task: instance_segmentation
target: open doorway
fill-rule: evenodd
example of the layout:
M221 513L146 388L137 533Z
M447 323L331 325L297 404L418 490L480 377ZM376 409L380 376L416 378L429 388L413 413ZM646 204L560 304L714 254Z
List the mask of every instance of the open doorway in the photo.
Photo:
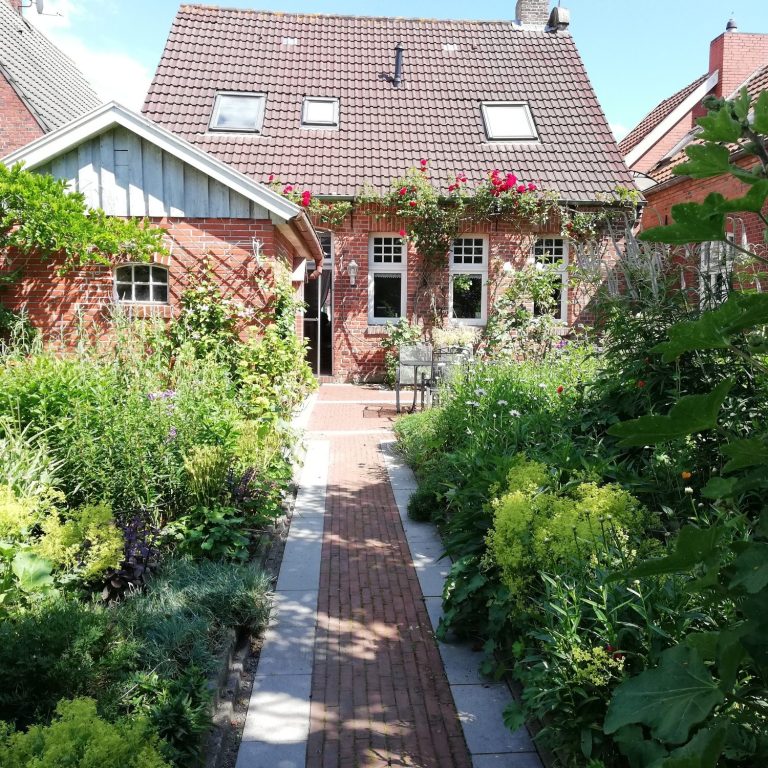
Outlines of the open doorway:
M333 236L331 232L319 231L318 235L324 254L323 269L320 275L314 279L309 279L309 270L304 296L307 307L304 317L304 337L307 342L307 359L314 374L320 376L330 376L333 372L333 336L332 332L333 300Z

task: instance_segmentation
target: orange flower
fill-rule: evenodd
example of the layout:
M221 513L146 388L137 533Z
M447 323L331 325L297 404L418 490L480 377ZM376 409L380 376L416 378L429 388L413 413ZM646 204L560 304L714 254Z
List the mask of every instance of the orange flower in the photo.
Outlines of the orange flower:
M681 478L685 480L689 480L692 476L692 473L689 471L682 471L681 474Z

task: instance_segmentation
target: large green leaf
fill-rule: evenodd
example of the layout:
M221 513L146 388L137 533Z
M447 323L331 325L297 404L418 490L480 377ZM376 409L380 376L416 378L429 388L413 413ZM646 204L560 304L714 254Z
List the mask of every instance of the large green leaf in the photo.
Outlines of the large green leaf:
M651 228L641 233L639 238L646 241L659 242L676 245L715 241L726 241L725 229L726 213L721 209L725 199L717 193L712 193L705 199L704 203L683 203L673 206L671 211L674 222L670 225Z
M675 167L672 172L678 175L686 175L695 178L707 178L727 173L729 169L730 152L727 147L716 145L704 145L694 144L685 149L689 159Z
M719 550L719 545L725 534L724 527L714 525L703 528L699 528L688 525L681 529L676 541L674 551L665 557L648 559L623 574L617 574L614 580L621 578L637 578L689 571L698 565L711 563L713 559L717 557Z
M731 115L730 111L727 107L711 112L697 121L701 129L698 133L698 137L706 141L730 143L734 143L740 139L742 135L742 128L740 123Z
M768 89L760 94L754 103L754 118L753 127L756 133L768 134Z
M631 768L650 768L654 765L658 765L661 759L668 755L668 751L658 742L645 739L642 728L636 725L627 725L618 730L613 737L622 755L626 757Z
M731 459L723 468L723 472L727 474L739 470L750 467L768 464L768 445L763 440L757 439L745 439L732 442L722 447L720 451Z
M652 736L664 743L681 744L687 740L691 729L706 719L724 696L696 651L683 645L679 645L662 653L659 667L646 671L622 684L616 689L609 705L604 726L605 733L611 734L623 726L640 723L650 726Z
M668 757L657 764L658 768L716 768L719 759L723 751L727 732L725 727L711 729L703 728L685 745L673 751Z
M12 562L12 569L18 581L20 589L25 592L30 593L45 591L53 586L52 565L48 560L28 550L17 552Z
M661 353L665 362L670 362L686 352L695 350L722 349L729 347L734 335L751 328L768 324L768 294L733 292L724 303L715 309L705 312L697 320L681 322L669 327L669 341L661 343L652 348L652 352Z
M751 542L738 542L732 546L738 555L733 564L734 574L729 583L730 588L743 587L749 594L755 594L768 586L768 544L760 542L749 541Z
M677 439L713 428L717 425L717 418L723 402L733 385L732 379L725 379L708 395L690 395L682 397L665 416L645 416L613 425L607 430L608 434L621 438L619 445L623 447L651 445Z
M748 212L759 213L763 208L768 197L768 180L764 179L755 182L744 196L726 200L720 210L727 212Z

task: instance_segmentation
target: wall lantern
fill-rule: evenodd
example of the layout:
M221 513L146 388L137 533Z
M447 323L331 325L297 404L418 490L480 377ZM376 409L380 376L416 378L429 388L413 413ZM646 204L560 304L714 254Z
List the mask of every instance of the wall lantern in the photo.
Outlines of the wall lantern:
M359 270L359 266L354 259L349 262L347 267L347 271L349 278L351 286L355 286Z

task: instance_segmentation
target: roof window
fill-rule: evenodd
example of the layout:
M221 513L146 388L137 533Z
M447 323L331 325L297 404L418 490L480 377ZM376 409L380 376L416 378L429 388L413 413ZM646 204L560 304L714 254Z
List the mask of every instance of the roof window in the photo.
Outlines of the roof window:
M266 96L262 94L242 93L217 93L210 123L210 130L240 132L250 132L259 133L262 129Z
M539 138L536 129L528 104L520 102L483 102L481 106L487 138L492 141L532 141Z
M319 128L334 128L339 126L339 99L333 98L305 97L303 102L302 115L302 127Z

